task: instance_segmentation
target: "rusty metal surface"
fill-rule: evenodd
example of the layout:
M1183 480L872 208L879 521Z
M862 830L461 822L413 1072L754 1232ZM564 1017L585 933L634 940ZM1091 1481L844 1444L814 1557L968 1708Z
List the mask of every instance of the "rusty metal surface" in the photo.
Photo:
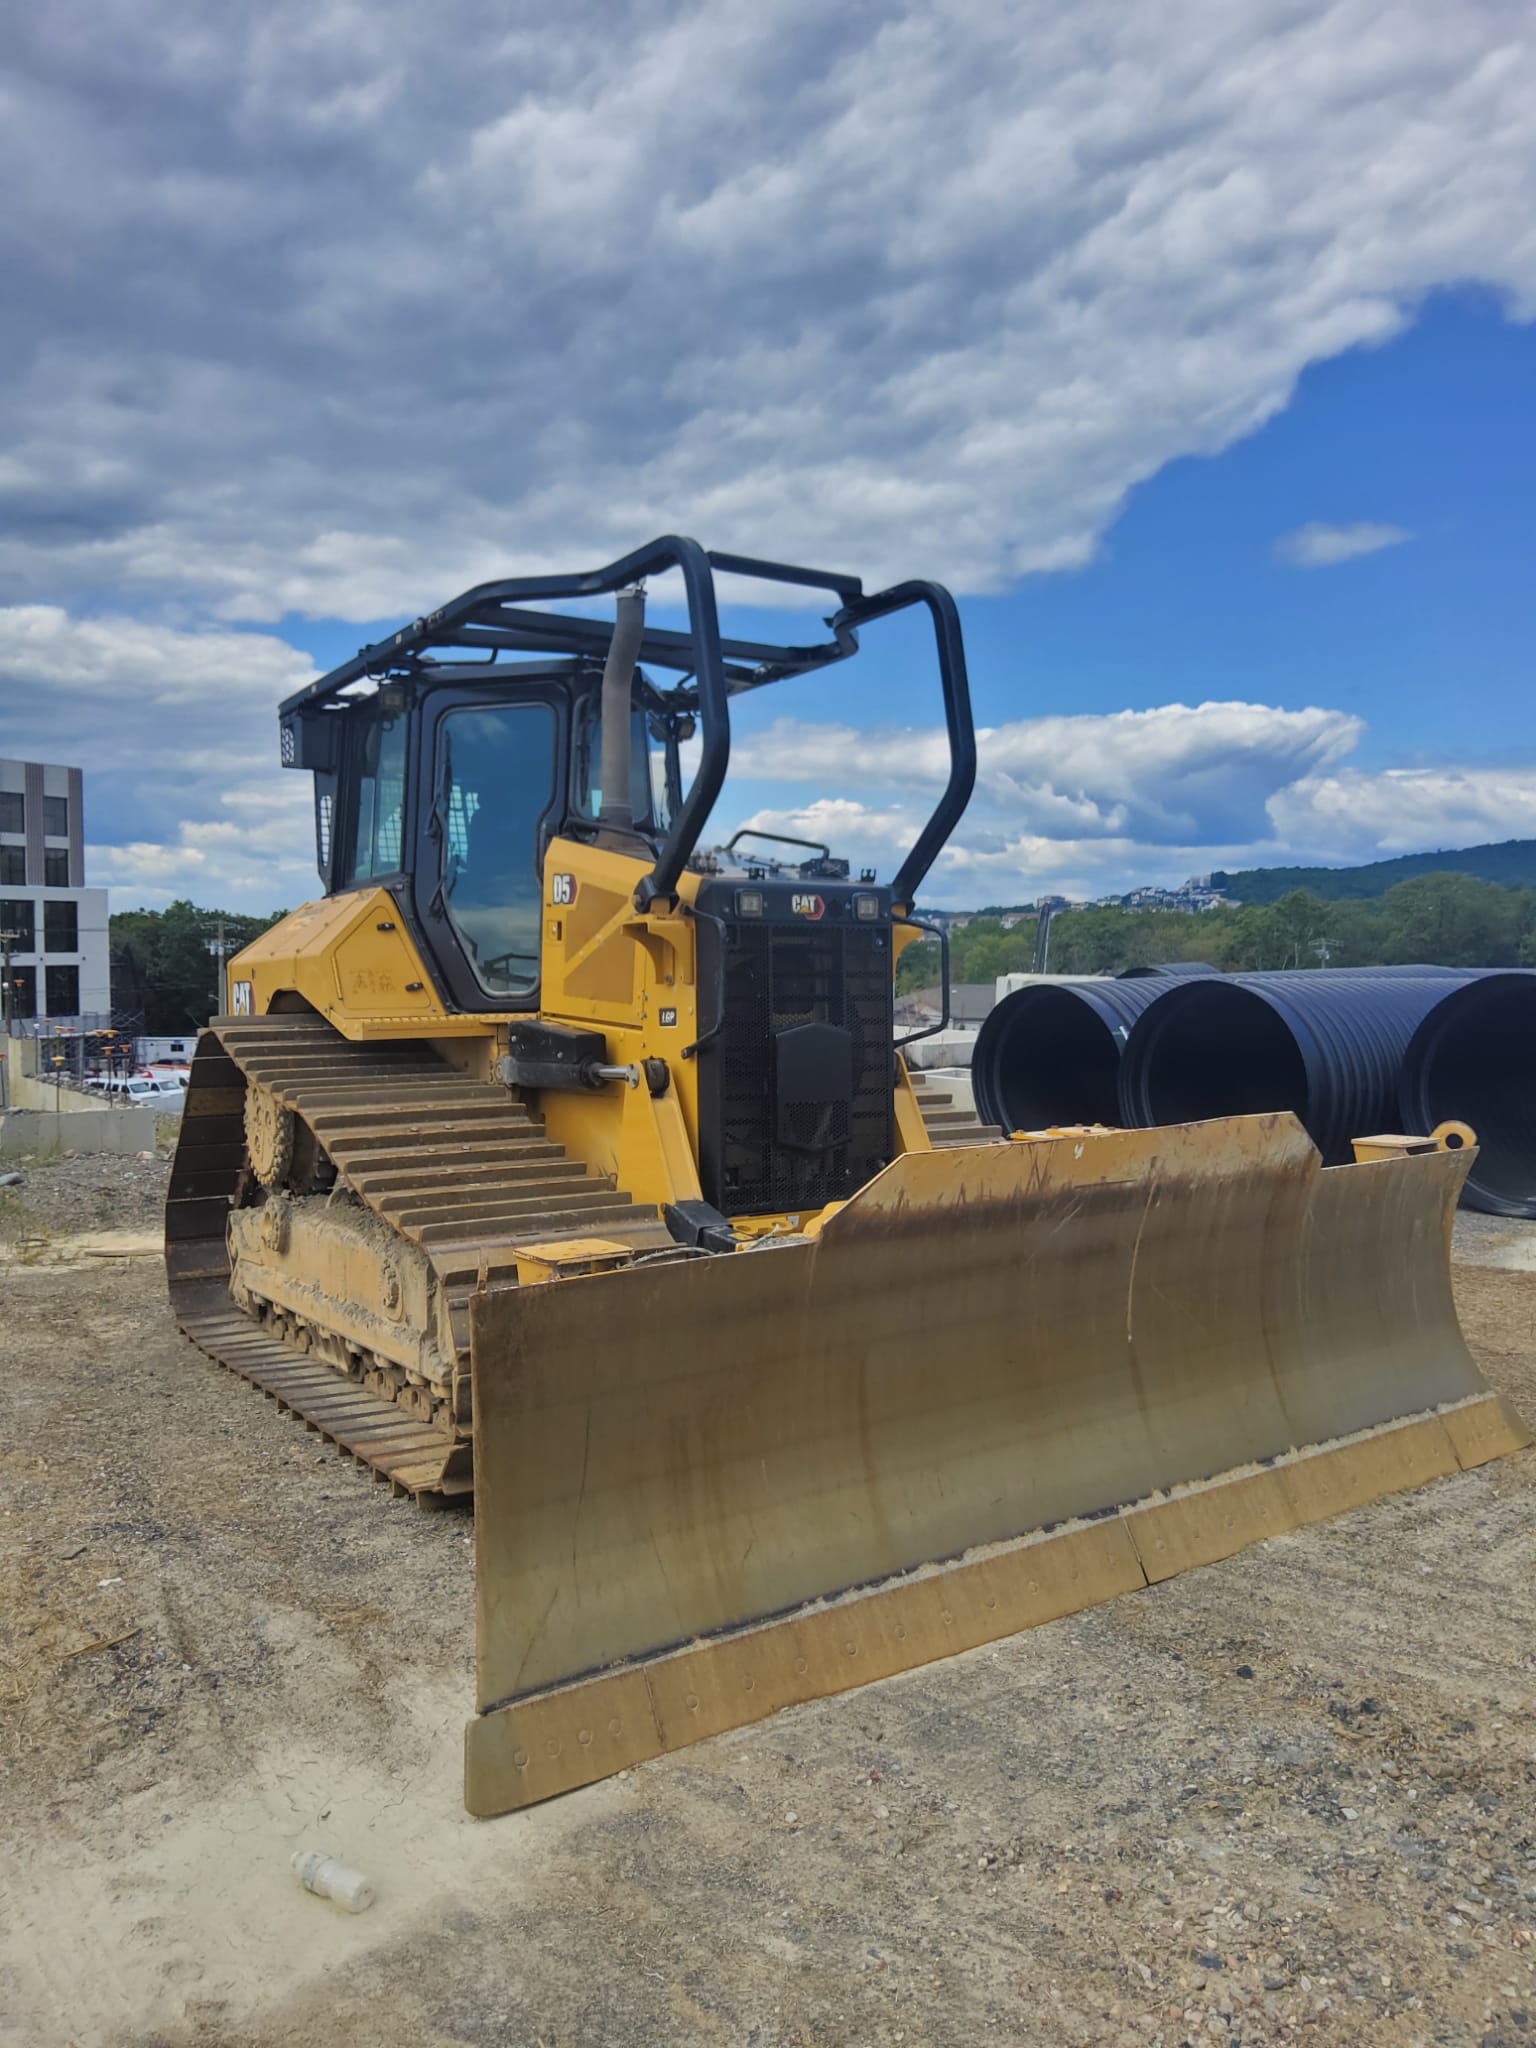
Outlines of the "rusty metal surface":
M903 1156L829 1220L817 1241L486 1296L471 1304L478 1464L478 1701L483 1711L627 1658L642 1658L984 1545L1486 1395L1450 1302L1447 1232L1467 1157L1445 1152L1325 1171L1295 1119L1279 1114L1167 1130L1093 1133ZM1376 1491L1416 1482L1408 1465L1352 1460ZM914 1639L911 1663L941 1652Z

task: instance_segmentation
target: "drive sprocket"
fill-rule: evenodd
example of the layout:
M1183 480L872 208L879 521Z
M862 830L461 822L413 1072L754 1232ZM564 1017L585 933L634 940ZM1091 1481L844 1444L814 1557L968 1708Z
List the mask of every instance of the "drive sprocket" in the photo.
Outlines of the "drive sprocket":
M297 1118L268 1091L258 1086L247 1088L244 1107L244 1119L246 1150L252 1172L263 1187L273 1190L285 1184L293 1163Z

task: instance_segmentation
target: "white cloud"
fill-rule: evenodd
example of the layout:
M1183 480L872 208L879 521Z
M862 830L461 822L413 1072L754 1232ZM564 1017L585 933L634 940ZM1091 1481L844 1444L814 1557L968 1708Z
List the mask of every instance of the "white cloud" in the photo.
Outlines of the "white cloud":
M214 794L215 815L181 820L171 840L87 844L86 875L91 883L110 887L112 908L157 907L186 896L207 907L264 912L314 899L319 891L314 852L312 800L308 776L280 776L274 765L269 786L224 788ZM87 783L87 811L91 804L91 785Z
M860 570L871 583L920 572L977 592L1088 561L1130 489L1174 457L1217 452L1280 410L1307 364L1393 335L1437 285L1485 282L1518 318L1536 317L1536 35L1517 0L1175 0L1156 10L1109 0L855 0L834 10L803 0L571 0L557 26L535 1L284 0L192 16L172 0L59 0L16 15L0 75L0 253L7 281L0 318L0 695L7 751L81 760L103 876L262 908L309 887L307 778L276 775L271 709L311 666L274 633L232 631L291 616L408 617L477 579L600 561L661 530L696 530L710 545ZM1388 781L1347 766L1359 726L1342 712L1228 704L1006 725L987 737L978 800L936 877L949 888L1050 872L1064 888L1325 845L1346 859L1394 832L1529 830L1516 772ZM835 736L862 764L817 820L889 848L944 772L942 743L934 733ZM795 789L795 729L743 746L794 816L824 772ZM1288 536L1314 562L1407 537L1367 523Z
M1536 764L1495 768L1391 769L1372 774L1348 768L1334 775L1307 778L1276 794L1269 805L1278 838L1292 845L1310 849L1309 858L1340 863L1531 836L1536 829Z
M1237 701L1105 714L1041 717L979 730L977 799L970 815L1007 817L1012 828L1055 838L1110 838L1144 844L1183 844L1259 837L1267 827L1266 805L1274 791L1325 769L1352 751L1362 733L1361 721L1342 712L1314 707L1295 712ZM844 791L939 789L948 774L948 748L942 728L872 731L781 719L734 747L732 779L821 784L832 771Z
M310 780L279 769L275 712L279 700L312 678L316 668L306 655L275 635L218 628L183 629L122 616L75 618L56 605L0 608L0 695L5 752L27 758L65 760L85 770L88 880L113 887L116 908L192 894L204 903L260 910L315 894Z
M1218 868L1300 863L1348 864L1398 853L1529 835L1536 815L1536 767L1361 770L1345 761L1365 734L1360 720L1327 708L1293 711L1242 703L1215 703L1119 714L1025 720L982 733L976 796L921 892L930 904L1027 900L1044 888L1086 898ZM862 735L849 728L780 720L740 746L733 758L723 839L738 819L729 805L739 772L756 792L776 783L834 789L826 796L759 802L739 822L832 843L834 851L889 878L915 838L943 776L944 738L938 728Z
M1408 530L1389 524L1362 522L1349 525L1331 525L1312 521L1281 537L1275 544L1275 557L1292 566L1306 568L1329 566L1401 545L1414 537Z
M875 579L922 571L977 591L1087 560L1130 487L1178 455L1215 452L1275 413L1307 363L1392 334L1433 286L1481 279L1535 313L1536 39L1514 0L1175 0L1158 9L1050 0L858 0L833 11L805 0L575 1L554 31L533 3L286 0L189 19L172 0L62 0L13 24L0 158L14 200L0 224L8 284L0 336L10 373L0 407L0 595L209 608L227 620L407 615L488 573L598 560L679 525L723 547L851 565Z

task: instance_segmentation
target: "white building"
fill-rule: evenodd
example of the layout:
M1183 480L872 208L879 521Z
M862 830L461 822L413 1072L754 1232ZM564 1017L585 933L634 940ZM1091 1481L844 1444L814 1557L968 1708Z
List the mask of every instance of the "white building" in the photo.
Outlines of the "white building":
M84 886L82 773L78 768L0 758L0 1029L29 1036L42 1023L76 1026L106 1019L111 1013L107 890Z

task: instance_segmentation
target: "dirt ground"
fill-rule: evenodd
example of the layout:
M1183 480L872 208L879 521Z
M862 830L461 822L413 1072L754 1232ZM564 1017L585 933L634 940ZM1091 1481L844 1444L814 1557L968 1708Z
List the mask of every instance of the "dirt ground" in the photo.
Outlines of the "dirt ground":
M174 1336L155 1259L99 1255L143 1238L157 1208L163 1165L63 1161L0 1193L0 2038L32 2048L508 2044L508 2048L819 2048L933 2044L1511 2044L1536 2038L1536 1452L1454 1478L1020 1637L683 1752L525 1814L477 1824L459 1810L460 1734L470 1698L470 1520L401 1503ZM1462 1318L1490 1380L1536 1417L1536 1229L1467 1218L1457 1227ZM287 1861L302 1846L339 1855L373 1880L379 1903L355 1918L299 1889ZM63 1240L92 1232L95 1256Z

